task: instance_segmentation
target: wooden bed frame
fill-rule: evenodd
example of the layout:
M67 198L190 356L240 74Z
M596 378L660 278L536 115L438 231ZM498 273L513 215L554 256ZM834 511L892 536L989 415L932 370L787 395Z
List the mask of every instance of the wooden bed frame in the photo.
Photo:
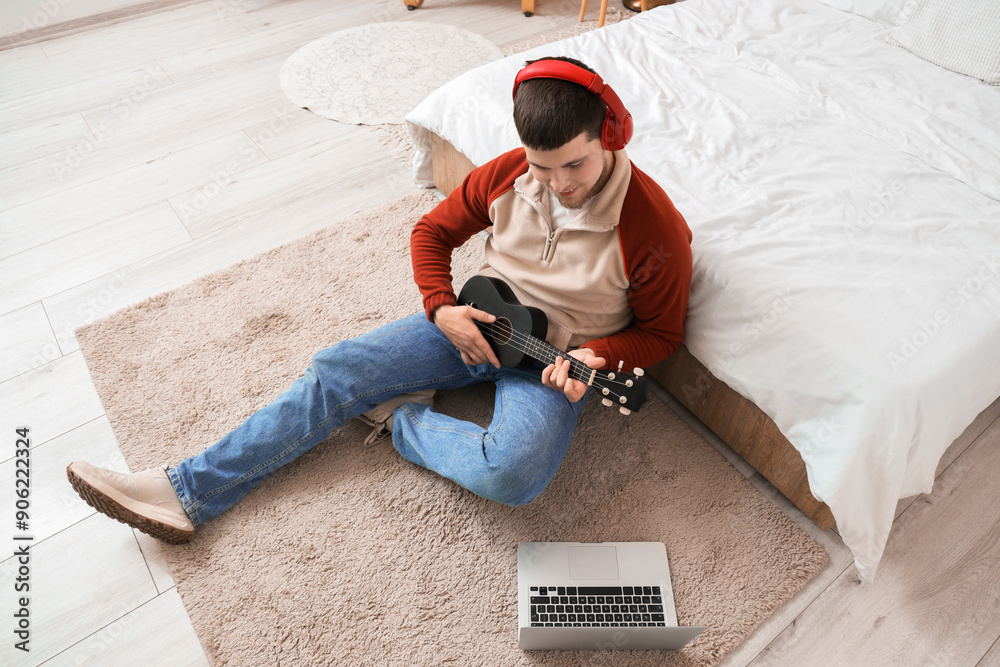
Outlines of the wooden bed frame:
M825 531L834 525L834 518L828 507L813 496L809 488L804 463L798 453L769 417L753 404L714 376L682 345L673 356L645 371L651 376L820 527ZM475 165L444 139L435 134L432 145L433 178L437 188L447 195L458 186Z

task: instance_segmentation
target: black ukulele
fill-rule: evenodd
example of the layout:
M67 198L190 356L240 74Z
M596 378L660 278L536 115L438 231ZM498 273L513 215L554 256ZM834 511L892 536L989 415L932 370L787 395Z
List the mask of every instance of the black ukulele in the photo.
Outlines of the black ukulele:
M642 369L634 369L632 374L619 371L597 371L553 346L544 340L547 330L547 317L541 309L521 305L508 285L500 279L483 276L474 276L465 283L458 297L459 304L471 306L496 316L493 323L476 322L503 366L515 367L529 363L533 359L551 365L558 356L570 360L569 376L594 387L604 396L603 403L607 406L618 405L621 412L626 415L638 410L648 399L646 383L639 378L643 375Z

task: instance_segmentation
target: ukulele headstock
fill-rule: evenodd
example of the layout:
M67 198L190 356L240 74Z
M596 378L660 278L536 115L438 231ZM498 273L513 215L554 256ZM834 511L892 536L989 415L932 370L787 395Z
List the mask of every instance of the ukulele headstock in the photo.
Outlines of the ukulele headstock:
M628 415L633 411L637 411L648 401L648 394L646 382L640 379L644 374L643 368L635 368L631 374L621 370L623 364L620 362L617 370L597 373L592 386L603 396L602 404L608 407L617 406L622 414Z

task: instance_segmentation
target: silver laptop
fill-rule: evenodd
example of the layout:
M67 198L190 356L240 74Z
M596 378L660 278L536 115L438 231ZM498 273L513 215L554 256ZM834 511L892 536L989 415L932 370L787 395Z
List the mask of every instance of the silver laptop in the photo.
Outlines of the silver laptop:
M588 649L597 650L680 649L704 630L699 626L678 626L665 545L659 542L607 542L603 543L525 542L518 545L518 645L523 650Z

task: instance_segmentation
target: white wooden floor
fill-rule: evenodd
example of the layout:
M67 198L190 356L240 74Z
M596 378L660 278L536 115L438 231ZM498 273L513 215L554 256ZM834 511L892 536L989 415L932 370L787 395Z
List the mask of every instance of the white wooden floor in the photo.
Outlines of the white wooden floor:
M579 6L575 0L539 0L535 17L523 18L516 0L429 0L418 12L406 13L402 0L217 0L191 4L0 52L0 444L0 614L7 619L0 634L0 665L195 665L207 663L155 541L92 512L68 486L63 468L77 457L124 470L125 465L74 338L73 329L120 308L321 228L331 221L412 191L409 170L362 127L339 125L290 106L278 87L278 68L299 45L339 29L376 21L415 20L454 24L482 34L501 46L574 23ZM987 409L948 452L933 495L903 501L876 586L858 586L848 553L833 530L822 534L779 496L774 500L824 544L832 561L824 572L726 659L726 665L1000 665L1000 488L1000 401ZM24 534L30 534L30 654L16 650L12 623L19 563L10 555ZM14 526L15 433L17 427L31 428L31 529L23 533ZM38 12L68 3L4 2L0 31L16 30ZM735 457L732 461L768 495L776 494ZM136 0L100 0L101 12Z

